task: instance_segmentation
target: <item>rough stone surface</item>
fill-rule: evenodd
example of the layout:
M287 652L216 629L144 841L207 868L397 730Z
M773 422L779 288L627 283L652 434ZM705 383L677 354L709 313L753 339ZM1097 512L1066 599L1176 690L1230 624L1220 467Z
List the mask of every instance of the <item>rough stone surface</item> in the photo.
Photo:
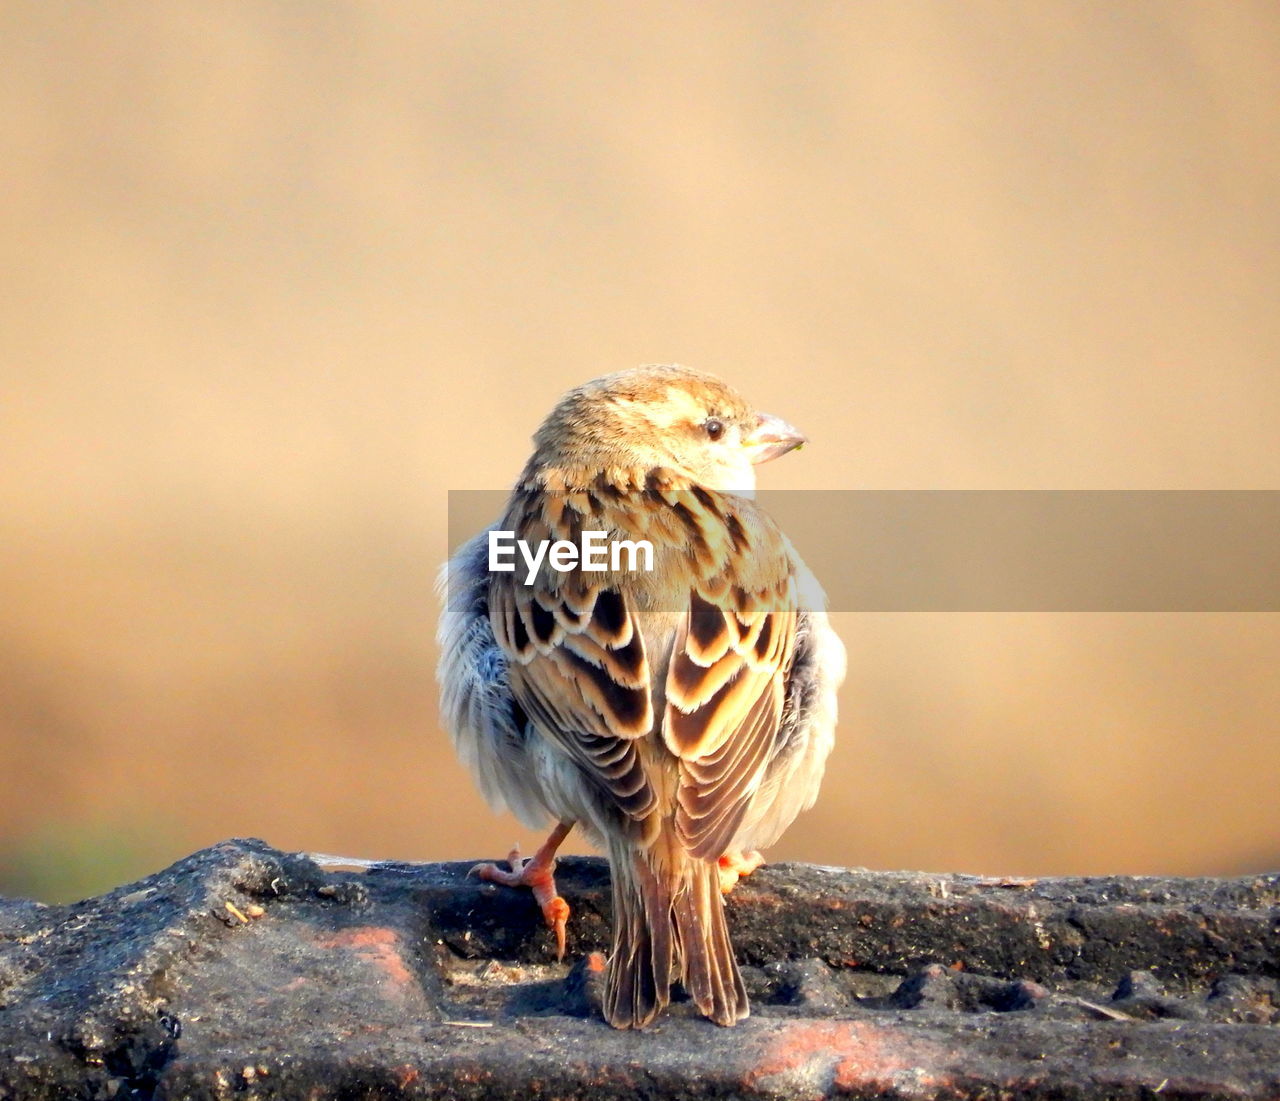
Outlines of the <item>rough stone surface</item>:
M753 1017L732 1029L716 1028L682 1003L642 1033L618 1033L600 1021L599 1002L609 909L607 869L599 859L564 859L557 879L573 910L566 963L555 963L550 938L529 895L466 879L467 863L338 869L252 841L230 841L195 854L163 872L95 899L60 908L0 900L0 1098L680 1098L743 1097L1062 1098L1277 1098L1280 1086L1280 874L1225 880L1103 878L1020 881L778 865L760 870L730 896L730 922L753 1002Z

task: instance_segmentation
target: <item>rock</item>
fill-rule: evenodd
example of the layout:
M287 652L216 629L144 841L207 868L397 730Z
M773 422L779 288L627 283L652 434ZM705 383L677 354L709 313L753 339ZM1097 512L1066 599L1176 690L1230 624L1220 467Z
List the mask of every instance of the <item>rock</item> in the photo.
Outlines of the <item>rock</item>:
M335 868L252 841L231 841L206 849L145 880L67 907L0 900L0 1081L0 1098L499 1098L912 1097L1275 1097L1279 1094L1280 875L1231 880L1064 879L1029 882L782 865L761 869L729 897L730 922L753 1002L753 1016L731 1031L711 1026L684 1000L644 1033L617 1033L598 1016L609 915L608 869L600 859L565 858L557 879L573 910L566 963L556 963L550 937L529 894L466 879L469 863Z
M1212 1020L1257 1024L1280 1024L1280 984L1273 978L1228 974L1216 980L1209 992L1205 1006Z
M793 1007L802 1015L814 1017L846 1015L857 999L836 980L837 973L820 959L773 961L758 970L758 976L749 969L743 979L755 1004L766 1004L774 1008Z
M1114 1008L1130 1016L1151 1019L1171 1018L1195 1020L1205 1018L1206 1012L1202 1005L1188 999L1167 996L1162 983L1150 971L1131 971L1122 977L1111 999Z

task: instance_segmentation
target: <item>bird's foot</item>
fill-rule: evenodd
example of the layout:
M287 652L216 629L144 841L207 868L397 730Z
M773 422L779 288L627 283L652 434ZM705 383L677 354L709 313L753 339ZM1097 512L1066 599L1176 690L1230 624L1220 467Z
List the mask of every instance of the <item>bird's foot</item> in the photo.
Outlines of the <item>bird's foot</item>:
M558 828L533 857L527 860L522 858L518 846L514 847L508 855L509 872L492 863L476 864L468 873L486 881L512 887L530 887L548 926L556 938L557 960L562 960L565 952L567 922L571 911L567 903L558 893L554 879L555 851L568 833L568 828Z
M756 850L746 851L731 851L718 858L719 881L721 892L727 894L736 886L740 878L749 875L765 863L763 856Z

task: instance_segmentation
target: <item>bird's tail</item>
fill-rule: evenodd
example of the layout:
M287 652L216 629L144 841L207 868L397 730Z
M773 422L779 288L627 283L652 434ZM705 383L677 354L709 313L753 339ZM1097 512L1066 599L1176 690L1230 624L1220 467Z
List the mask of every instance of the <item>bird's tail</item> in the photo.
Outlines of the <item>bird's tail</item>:
M607 1021L617 1028L641 1028L650 1022L670 1001L671 981L677 974L700 1011L716 1023L729 1026L749 1015L749 1003L728 934L716 863L689 858L675 874L655 873L642 854L619 846L611 854L613 913L613 946L606 978L604 1006Z

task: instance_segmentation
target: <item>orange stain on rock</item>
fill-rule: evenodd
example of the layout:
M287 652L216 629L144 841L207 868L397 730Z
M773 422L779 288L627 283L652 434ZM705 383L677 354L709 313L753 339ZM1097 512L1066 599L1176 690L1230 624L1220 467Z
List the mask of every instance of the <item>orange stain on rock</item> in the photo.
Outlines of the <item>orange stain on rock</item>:
M391 1070L399 1089L403 1090L420 1079L420 1071L415 1067L408 1064L401 1064Z
M746 1076L750 1083L782 1075L797 1075L817 1080L815 1085L850 1090L860 1087L881 1090L892 1089L908 1078L915 1088L945 1086L951 1081L949 1051L905 1034L900 1030L864 1022L846 1021L817 1021L783 1025L764 1036L755 1066Z
M363 926L317 937L317 944L324 948L339 948L349 950L371 964L397 985L406 985L412 982L413 976L404 959L399 934L390 928L373 926Z

